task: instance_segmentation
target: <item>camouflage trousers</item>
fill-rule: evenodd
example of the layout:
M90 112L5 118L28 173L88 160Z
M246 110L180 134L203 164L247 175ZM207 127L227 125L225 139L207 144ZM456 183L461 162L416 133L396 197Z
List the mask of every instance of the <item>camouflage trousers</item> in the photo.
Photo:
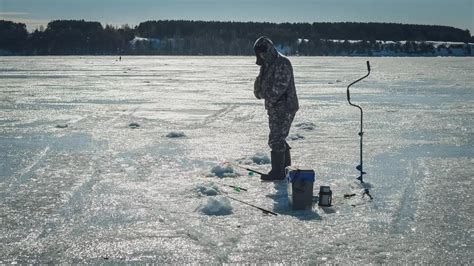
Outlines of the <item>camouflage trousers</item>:
M269 136L268 144L272 151L279 152L285 151L289 146L286 141L286 137L288 136L292 122L295 116L295 113L290 113L273 110L268 110L269 124L270 131Z

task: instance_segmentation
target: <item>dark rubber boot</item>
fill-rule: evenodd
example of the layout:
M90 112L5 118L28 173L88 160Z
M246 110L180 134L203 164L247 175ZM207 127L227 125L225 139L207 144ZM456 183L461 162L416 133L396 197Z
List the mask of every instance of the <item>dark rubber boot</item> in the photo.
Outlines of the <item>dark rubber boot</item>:
M261 180L264 181L272 181L281 180L285 179L285 155L286 151L280 152L271 151L271 163L272 167L271 171L267 174L265 175L261 175Z

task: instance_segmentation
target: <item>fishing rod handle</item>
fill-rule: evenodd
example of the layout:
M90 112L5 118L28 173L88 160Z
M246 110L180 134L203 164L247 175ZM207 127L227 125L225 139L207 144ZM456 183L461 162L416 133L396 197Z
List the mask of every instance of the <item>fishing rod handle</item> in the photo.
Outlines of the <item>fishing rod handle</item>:
M367 67L369 73L371 70L370 64L368 60L367 63Z

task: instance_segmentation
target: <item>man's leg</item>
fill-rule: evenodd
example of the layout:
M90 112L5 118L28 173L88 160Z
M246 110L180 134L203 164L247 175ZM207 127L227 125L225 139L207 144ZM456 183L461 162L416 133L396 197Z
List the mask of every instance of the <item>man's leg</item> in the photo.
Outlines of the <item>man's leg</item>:
M270 130L268 144L272 151L286 151L289 147L286 141L286 139L289 133L291 125L295 116L295 113L286 114L288 113L269 112L269 124Z
M292 121L293 121L295 114L290 114L282 112L268 112L269 118L269 124L270 130L269 139L268 143L271 149L271 155L272 169L268 175L262 176L262 180L281 180L285 178L285 167L291 164L291 160L289 152L289 146L286 142L286 137L288 136ZM288 155L288 158L285 156Z

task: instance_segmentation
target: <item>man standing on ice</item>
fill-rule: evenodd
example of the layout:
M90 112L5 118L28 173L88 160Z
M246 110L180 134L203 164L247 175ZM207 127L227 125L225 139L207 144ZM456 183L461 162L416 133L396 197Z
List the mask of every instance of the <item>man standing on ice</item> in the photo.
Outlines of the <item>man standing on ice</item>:
M266 37L261 37L254 43L254 49L257 59L256 64L260 66L260 71L254 83L254 92L256 99L265 99L265 106L269 119L269 125L270 131L268 143L271 150L271 164L272 168L269 173L261 176L262 180L266 181L281 180L285 178L285 167L291 165L290 147L286 141L292 122L299 107L295 86L292 66L288 58L279 53L274 46L271 40Z

